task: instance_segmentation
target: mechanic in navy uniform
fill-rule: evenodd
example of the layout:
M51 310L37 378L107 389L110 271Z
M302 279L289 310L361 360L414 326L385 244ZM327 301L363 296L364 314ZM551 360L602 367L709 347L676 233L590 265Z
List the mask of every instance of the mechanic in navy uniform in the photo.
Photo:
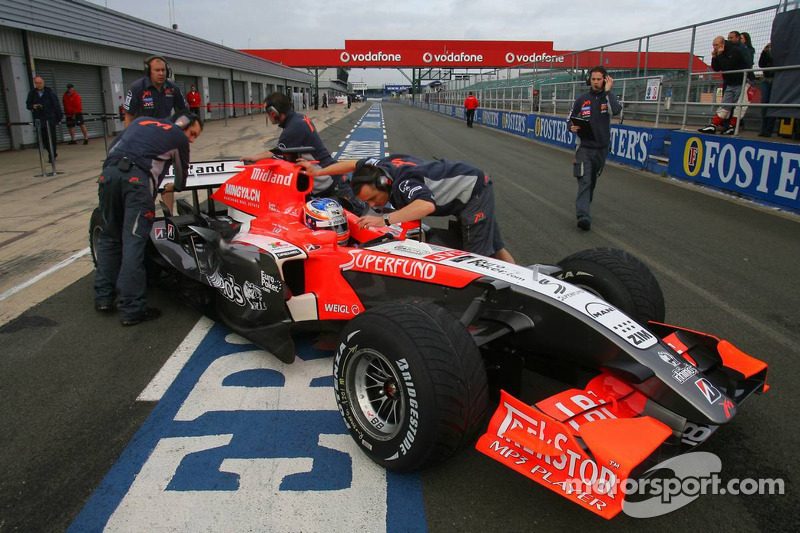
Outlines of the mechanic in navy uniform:
M382 216L368 215L360 217L358 223L361 227L387 226L403 222L419 220L427 216L456 216L460 222L464 250L514 263L514 258L505 248L495 216L495 205L492 181L483 171L465 162L442 160L426 161L413 156L394 154L386 157L355 160L342 160L324 169L335 174L353 173L350 183L357 197L371 207L382 206L390 203L396 210ZM307 164L303 164L311 175L321 171Z
M144 76L133 83L128 90L124 105L125 118L124 122L126 127L136 118L142 116L165 119L170 117L174 112L182 111L187 109L185 100L179 88L167 79L168 68L165 58L158 56L150 56L145 61Z
M170 163L174 166L176 179L186 175L189 165L190 144L202 133L202 123L196 115L183 111L167 120L144 117L136 118L114 142L104 163L102 173L98 181L99 204L103 219L103 226L96 242L95 309L100 312L113 312L115 289L118 297L116 306L120 313L121 324L128 326L160 317L160 310L146 306L146 286L145 251L155 213L155 197L164 174Z
M313 147L314 151L311 155L322 168L329 166L335 162L319 135L316 128L310 118L294 111L290 98L282 92L274 92L268 96L264 103L268 121L282 129L278 142L278 148L295 148L305 146ZM320 175L315 177L312 195L318 197L333 196L335 191L335 179L329 175ZM245 161L256 161L273 157L273 152L265 151L260 153L241 157Z
M589 126L585 128L570 121L570 131L578 135L577 148L573 168L573 175L578 181L578 188L575 205L576 209L577 226L582 230L587 231L591 229L590 206L597 181L604 167L610 144L610 123L612 115L621 113L622 107L615 95L611 92L614 80L601 65L591 68L587 82L591 89L575 99L570 116L588 120Z

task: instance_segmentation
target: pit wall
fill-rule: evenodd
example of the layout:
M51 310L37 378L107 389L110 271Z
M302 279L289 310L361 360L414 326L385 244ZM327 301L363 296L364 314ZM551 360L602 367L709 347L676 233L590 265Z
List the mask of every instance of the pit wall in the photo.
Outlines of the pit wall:
M800 145L758 141L742 138L685 132L675 129L640 127L617 124L612 124L609 160L633 167L727 191L760 203L800 213ZM573 151L576 147L576 136L568 130L566 118L557 116L477 109L474 123ZM465 120L464 108L454 105L415 103L417 107Z

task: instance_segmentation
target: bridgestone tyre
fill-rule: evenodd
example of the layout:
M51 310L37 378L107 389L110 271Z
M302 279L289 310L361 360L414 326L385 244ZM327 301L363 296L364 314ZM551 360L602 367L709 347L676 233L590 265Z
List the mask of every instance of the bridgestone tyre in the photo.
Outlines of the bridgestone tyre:
M92 213L90 220L89 231L89 238L90 252L94 266L97 267L96 250L96 244L99 233L102 232L103 223L102 214L99 208L95 208Z
M489 406L486 372L479 351L466 329L447 310L432 304L399 303L380 306L354 318L342 330L334 360L334 373L336 401L351 435L371 459L391 471L406 472L423 469L445 460L474 441L487 418Z
M607 248L598 248L578 252L569 256L558 263L562 270L556 277L596 294L642 324L652 320L662 322L665 316L665 307L663 294L655 277L646 265L630 254L622 250Z

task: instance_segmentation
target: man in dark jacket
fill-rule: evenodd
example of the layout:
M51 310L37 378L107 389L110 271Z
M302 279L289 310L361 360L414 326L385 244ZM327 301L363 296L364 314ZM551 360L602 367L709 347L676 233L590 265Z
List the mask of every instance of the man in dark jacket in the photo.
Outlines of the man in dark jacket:
M758 135L761 137L771 137L775 126L776 119L767 115L768 107L761 107L761 127ZM761 85L761 103L769 103L771 98L771 92L774 75L774 71L765 71ZM759 67L764 68L769 68L774 66L772 55L771 43L767 43L760 55L758 63Z
M306 146L315 148L311 156L324 168L333 164L334 160L321 139L315 126L309 117L295 112L288 96L281 92L275 92L268 96L265 102L267 121L279 126L282 130L278 142L279 148L294 148ZM333 176L327 175L319 175L315 178L312 192L313 196L333 196L336 189L336 184ZM272 152L265 151L257 154L242 156L243 161L256 161L272 157Z
M723 84L723 93L722 104L712 118L711 124L697 130L702 133L721 133L731 135L735 132L737 118L733 114L734 107L740 100L742 89L742 85L745 75L744 73L729 73L728 71L742 70L750 68L741 45L726 40L721 36L717 36L713 41L712 59L711 66L714 71L722 72Z
M134 120L117 139L110 150L98 182L99 205L103 216L103 227L96 241L95 308L98 312L113 312L115 291L121 323L127 327L160 317L160 310L146 306L146 288L145 251L155 213L154 200L166 167L172 160L176 179L184 179L189 166L189 146L202 132L202 123L196 115L183 111L169 120L141 117Z
M591 229L590 206L597 180L604 167L610 144L610 123L612 115L621 113L622 107L615 95L611 92L614 80L601 65L591 68L587 82L591 90L576 98L570 116L570 130L578 136L577 149L573 167L573 175L578 179L578 190L576 198L576 208L577 226L586 232Z
M57 124L61 122L63 115L61 106L58 98L52 89L46 87L43 78L36 76L33 81L34 83L34 89L29 92L26 103L27 109L31 110L35 121L38 121L43 146L49 155L49 162L52 162L57 156L56 128Z

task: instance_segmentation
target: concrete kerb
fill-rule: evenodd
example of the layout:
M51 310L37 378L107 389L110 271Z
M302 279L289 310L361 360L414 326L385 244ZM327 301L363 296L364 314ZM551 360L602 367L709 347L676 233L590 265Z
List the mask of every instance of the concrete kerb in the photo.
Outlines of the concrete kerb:
M91 212L97 205L96 181L105 155L103 138L90 139L89 145L59 145L57 162L58 176L34 177L41 172L36 149L0 152L0 196L3 200L0 212L0 325L9 322L31 307L91 272L94 267L88 254L81 254L88 246L88 223ZM221 121L213 121L206 124L203 134L192 146L192 160L210 160L256 153L271 147L277 141L280 131L274 124L265 125L266 115L259 114ZM367 104L355 104L349 110L345 104L332 104L327 108L299 110L311 118L318 129L322 130L350 113L359 113ZM330 146L330 151L335 152L336 147Z

